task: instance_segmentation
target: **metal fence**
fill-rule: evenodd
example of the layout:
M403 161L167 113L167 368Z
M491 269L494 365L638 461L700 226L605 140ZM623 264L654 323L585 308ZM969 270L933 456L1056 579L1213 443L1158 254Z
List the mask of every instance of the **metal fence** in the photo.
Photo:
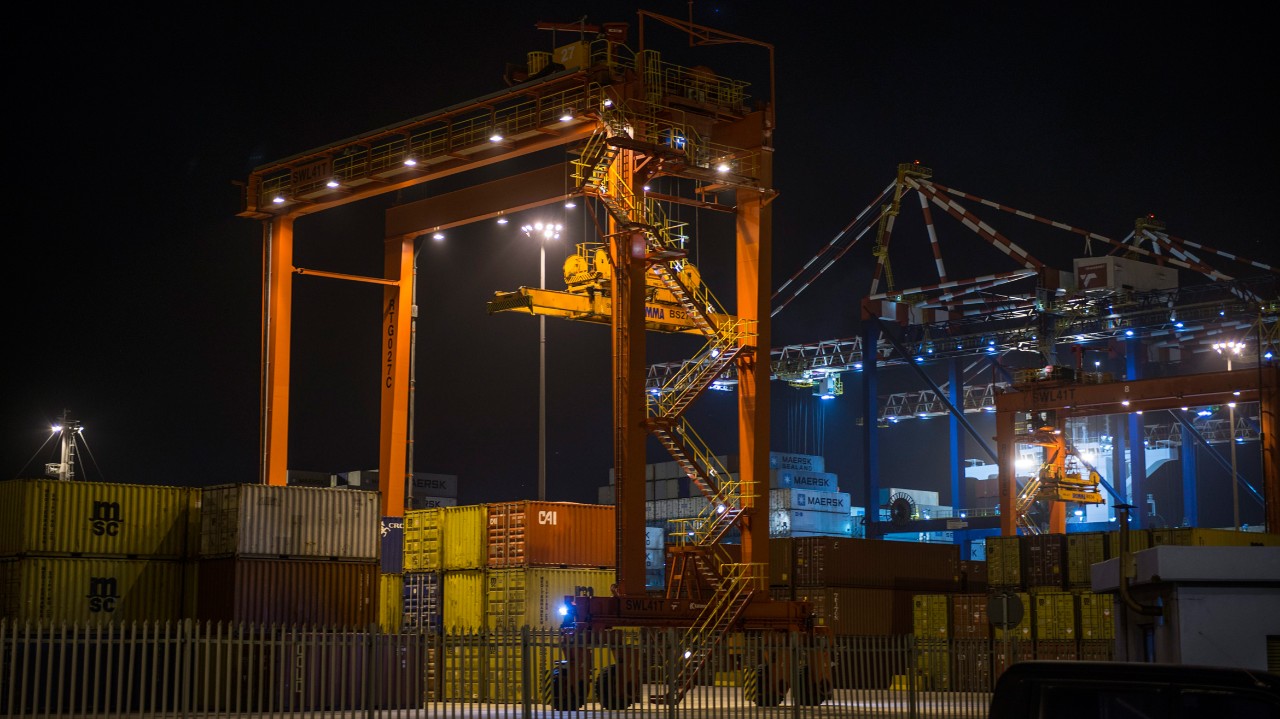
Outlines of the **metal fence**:
M995 676L1012 659L1037 656L1032 642L997 640L922 640L909 636L839 637L815 643L800 636L777 633L728 635L718 643L687 690L679 686L681 664L699 648L682 647L678 631L580 633L567 640L554 630L427 634L295 626L179 622L84 625L58 625L0 620L0 708L5 716L70 716L195 717L199 716L536 717L564 716L615 717L985 717Z

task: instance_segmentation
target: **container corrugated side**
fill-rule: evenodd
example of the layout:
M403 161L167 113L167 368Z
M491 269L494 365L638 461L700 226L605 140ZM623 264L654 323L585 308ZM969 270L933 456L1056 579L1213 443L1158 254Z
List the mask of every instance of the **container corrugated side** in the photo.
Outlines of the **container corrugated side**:
M378 625L384 633L397 633L401 631L403 620L403 574L387 574L383 573L379 576L378 597Z
M474 640L469 636L445 642L442 648L443 659L441 663L440 694L446 701L463 702L478 702L486 700L486 683L488 672L489 643L478 635Z
M1020 536L1016 535L1007 536L988 536L985 540L986 557L988 572L988 583L990 587L999 588L1022 587L1021 556Z
M444 517L443 508L407 510L404 515L403 558L403 567L405 572L438 572L443 570L444 526Z
M1076 599L1074 594L1065 592L1044 592L1032 595L1033 604L1034 638L1038 640L1064 640L1076 638Z
M1110 556L1108 544L1109 534L1104 531L1073 533L1067 535L1067 587L1091 587L1091 568L1093 564L1103 562Z
M515 569L490 569L487 573L487 594L486 627L491 630L517 630L524 626L539 629L558 628L563 620L559 612L566 598L587 590L594 596L611 596L611 586L616 582L616 572L611 569L572 569L530 567Z
M1231 529L1181 527L1151 529L1151 546L1173 545L1184 546L1280 546L1280 535L1267 533L1238 531Z
M794 548L793 570L796 586L845 586L906 589L921 592L955 592L960 588L959 547L953 544L938 544L872 539L849 539L818 537L793 538Z
M131 621L166 621L182 619L184 579L182 562L173 560L106 558L26 557L0 560L0 606L4 616L13 619L52 622L101 623Z
M988 595L984 593L963 593L951 595L951 616L953 636L958 639L985 639L990 637L990 625L987 608L988 604Z
M444 514L444 540L442 564L445 571L480 569L486 568L488 563L487 540L488 511L486 505L480 504L441 508Z
M1150 529L1130 529L1128 533L1129 535L1129 552L1135 552L1150 548L1152 546L1152 534ZM1108 532L1109 538L1109 545L1112 557L1119 556L1120 548L1120 530L1111 530Z
M1115 639L1114 613L1114 597L1109 594L1102 594L1089 591L1076 593L1078 637L1082 641Z
M29 555L179 559L186 556L191 488L35 479L18 479L0 482L0 556L20 556Z
M1058 591L1065 587L1066 572L1065 567L1066 543L1064 534L1021 535L1022 545L1021 549L1023 558L1022 577L1025 587L1033 591Z
M894 636L911 633L913 620L913 593L901 590L874 588L819 587L786 588L775 587L770 590L772 599L805 601L812 604L816 623L829 627L836 636Z
M378 620L377 593L381 566L376 562L346 562L305 559L278 559L243 557L199 559L199 596L197 602L197 618L206 621L311 624L333 627L366 627Z
M381 541L381 517L378 493L361 490L254 484L238 484L203 488L201 500L201 557L311 558L360 561L378 559Z
M769 542L769 580L770 586L789 586L794 584L793 559L794 549L796 540L791 538L771 538Z
M913 633L916 638L928 640L944 640L950 637L950 597L946 594L915 594L912 601L913 613Z
M487 602L486 569L450 571L443 573L442 627L444 631L478 631L486 626Z
M611 568L616 564L616 535L615 508L610 505L602 505L562 502L519 501L488 504L487 511L488 554L487 563L490 569L512 568L529 566Z

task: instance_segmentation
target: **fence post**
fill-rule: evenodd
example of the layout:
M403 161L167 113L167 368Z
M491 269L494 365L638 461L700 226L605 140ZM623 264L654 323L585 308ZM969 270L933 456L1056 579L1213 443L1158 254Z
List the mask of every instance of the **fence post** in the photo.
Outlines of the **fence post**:
M675 719L676 714L675 709L678 702L676 696L679 671L679 658L675 632L674 628L669 627L665 633L667 648L667 665L666 672L667 686L666 699L668 719Z
M800 703L797 698L805 691L800 687L802 679L800 669L800 659L801 655L799 638L799 634L793 630L788 633L788 643L791 703L793 719L799 719L800 713ZM783 700L785 701L785 694Z
M534 689L534 684L532 680L532 653L530 645L530 628L528 624L524 624L521 629L521 651L522 715L524 719L530 719L532 715L532 693Z

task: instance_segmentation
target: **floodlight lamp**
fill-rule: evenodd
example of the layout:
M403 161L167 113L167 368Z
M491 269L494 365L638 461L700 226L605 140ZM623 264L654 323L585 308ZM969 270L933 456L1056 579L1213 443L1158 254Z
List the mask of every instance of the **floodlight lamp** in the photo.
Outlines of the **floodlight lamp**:
M340 186L340 181L336 178L330 178L326 183L327 188L336 188Z
M559 118L560 122L567 122L571 121L574 117L573 113L571 109L566 108Z
M273 197L272 202L275 204L282 204L286 201L283 195L277 195Z
M501 130L495 130L489 138L490 141L495 143L503 141L504 137Z
M413 157L407 157L403 162L404 165L408 167L413 167L417 165L417 160Z
M508 224L508 219L502 216L499 216L496 221L498 225L504 225Z
M432 239L438 241L445 239L445 235L441 232L436 232L432 235Z

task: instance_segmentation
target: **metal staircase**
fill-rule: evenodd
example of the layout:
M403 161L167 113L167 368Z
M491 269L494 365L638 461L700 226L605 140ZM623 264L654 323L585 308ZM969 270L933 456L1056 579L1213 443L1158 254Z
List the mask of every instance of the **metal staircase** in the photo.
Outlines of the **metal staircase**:
M753 591L763 588L766 578L763 564L726 564L720 565L721 577L718 588L691 628L682 635L680 640L678 664L672 692L650 695L652 704L671 705L678 704L697 679L699 673L745 606L749 603Z
M676 148L661 143L657 137L636 137L636 128L655 128L653 117L629 117L619 103L606 103L600 111L601 123L575 163L574 177L581 190L599 199L617 225L645 236L647 285L657 284L666 290L706 338L706 345L661 387L647 394L646 425L709 501L698 517L686 520L679 543L691 551L680 552L672 573L681 578L675 591L695 591L692 580L709 591L705 607L682 638L682 652L673 693L651 696L655 703L676 703L683 697L712 652L756 592L764 588L766 565L734 563L720 542L742 516L743 485L732 476L682 416L689 406L739 358L755 351L756 321L733 318L687 266L683 238L673 235L674 226L657 200L636 195L622 161L638 156L657 157L687 156L691 165L697 152L695 140Z

